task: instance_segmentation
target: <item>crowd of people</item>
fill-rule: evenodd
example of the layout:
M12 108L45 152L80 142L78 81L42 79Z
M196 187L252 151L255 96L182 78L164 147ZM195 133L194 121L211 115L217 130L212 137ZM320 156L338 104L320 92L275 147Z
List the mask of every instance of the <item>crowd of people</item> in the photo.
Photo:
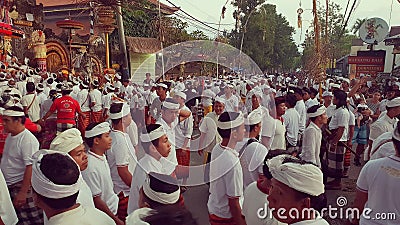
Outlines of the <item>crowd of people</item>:
M356 79L329 79L323 84L300 86L296 77L255 75L242 77L236 74L225 74L219 77L179 77L176 82L168 79L155 82L148 73L142 84L123 80L119 74L104 74L104 80L87 80L79 77L40 72L31 68L22 69L2 64L0 70L0 103L1 125L0 150L1 156L0 169L0 224L94 224L98 225L107 224L160 224L189 225L197 223L185 205L183 193L189 188L191 154L199 154L204 157L204 183L210 187L207 205L210 225L277 224L328 224L321 213L327 206L326 190L340 190L352 164L350 155L354 153L354 166L363 166L358 179L354 206L361 211L365 208L371 208L374 215L391 211L400 216L396 190L400 183L398 176L400 168L400 127L397 123L400 112L400 86L395 82L383 93L369 91L367 77ZM391 221L370 220L363 216L348 218L350 224L399 224L399 217ZM260 217L260 208L268 216Z

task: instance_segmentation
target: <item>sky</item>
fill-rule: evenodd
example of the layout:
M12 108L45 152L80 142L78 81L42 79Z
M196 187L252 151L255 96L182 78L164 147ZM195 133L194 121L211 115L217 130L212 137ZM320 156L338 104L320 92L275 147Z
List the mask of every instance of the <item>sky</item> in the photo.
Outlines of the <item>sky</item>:
M303 42L304 38L304 34L311 24L313 18L311 9L312 7L312 0L266 0L266 3L277 5L277 11L287 18L291 26L295 27L295 33L293 37L296 43L299 44ZM351 28L354 23L357 19L379 17L385 20L389 25L396 26L396 25L400 26L400 1L396 0L357 0L356 8L349 22L348 28ZM184 11L201 21L214 24L209 25L217 29L219 21L222 7L227 1L227 0L169 0ZM224 19L221 20L221 26L220 30L232 30L234 27L234 20L232 14L235 9L231 3L231 0L228 0L227 8ZM303 32L297 28L297 11L300 1L304 11L303 16ZM188 30L195 30L199 27L209 36L213 38L216 37L217 32L205 30L204 26L195 25L189 20L179 17L183 20L190 22L191 27ZM345 11L347 0L330 0L342 6L342 14ZM164 4L171 5L165 0L161 0ZM183 15L183 12L178 12L176 16ZM321 4L325 5L325 1L319 0Z

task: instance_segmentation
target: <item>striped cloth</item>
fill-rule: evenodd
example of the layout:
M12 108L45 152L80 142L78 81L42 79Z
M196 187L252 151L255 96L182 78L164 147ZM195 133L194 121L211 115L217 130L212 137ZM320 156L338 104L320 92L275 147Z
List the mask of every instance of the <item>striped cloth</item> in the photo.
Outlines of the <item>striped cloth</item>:
M84 137L86 127L89 125L90 121L90 116L91 112L89 111L87 112L83 112L84 116L85 114L85 118L84 120L82 116L79 116L78 119L78 128L80 131L83 137Z
M327 169L327 176L334 178L342 178L343 174L344 164L344 157L345 147L339 143L341 143L340 141L337 146L335 151L331 151L333 147L330 143L329 145L327 155L328 168Z
M76 127L75 126L74 124L62 123L57 123L57 132L61 133L62 132L68 129Z
M101 109L100 111L96 112L92 112L91 115L91 123L94 123L103 122L103 118L102 115L103 113Z
M16 213L19 221L18 220L18 225L43 225L44 222L43 217L43 210L35 206L34 200L32 194L32 189L30 189L27 194L26 204L23 207L19 208L15 208ZM21 188L23 182L19 182L8 187L11 199L13 201L14 199L18 194ZM4 191L6 190L2 190L0 191Z

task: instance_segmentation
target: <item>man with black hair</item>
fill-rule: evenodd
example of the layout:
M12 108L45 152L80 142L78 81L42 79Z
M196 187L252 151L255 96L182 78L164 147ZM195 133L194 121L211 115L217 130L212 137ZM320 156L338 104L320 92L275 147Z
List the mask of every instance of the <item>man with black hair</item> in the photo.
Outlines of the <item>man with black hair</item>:
M86 116L81 110L80 104L74 99L70 95L72 90L68 87L64 85L62 92L62 97L55 99L49 110L46 114L39 122L44 123L53 113L57 112L57 132L62 132L70 128L76 127L76 121L75 118L77 113L80 119L81 116L83 120ZM82 134L82 130L81 131Z
M329 223L322 218L319 213L324 207L324 192L323 175L321 170L316 165L300 160L296 158L283 155L280 155L267 161L266 165L268 166L269 171L272 176L271 187L269 194L267 198L268 202L268 208L271 209L273 217L282 223L286 223L290 225L310 224L311 225L329 225Z
M244 199L242 207L242 214L245 218L247 224L256 225L273 225L284 224L281 223L271 216L271 212L268 207L268 202L267 198L270 191L271 185L271 179L273 178L266 163L270 159L277 156L285 154L285 155L289 156L285 150L278 150L273 151L269 151L267 155L263 160L262 171L257 180L249 185L244 191Z
M140 189L143 185L145 181L147 175L152 172L169 175L172 175L175 169L175 165L169 168L163 167L162 161L166 160L171 151L171 145L165 132L162 126L158 124L151 124L145 127L144 126L141 136L141 140L145 155L139 160L138 165L135 169L133 176L133 180L131 186L130 193L130 197L128 203L128 214L139 208L138 202L139 200Z
M243 175L241 166L238 159L239 154L235 149L237 143L243 140L244 136L244 118L242 113L230 112L223 112L219 118L217 123L218 129L217 127L218 132L222 138L222 141L216 145L212 151L210 171L210 186L209 190L210 194L207 205L208 206L210 225L231 224L241 225L246 224L241 215L241 209L239 201L243 194Z
M257 140L261 130L262 112L258 110L254 110L249 114L245 120L245 137L241 142L237 143L235 149L239 152L239 156L242 169L243 173L243 183L244 189L251 183L257 180L260 174L262 174L262 161L268 153L268 149Z
M353 205L352 209L358 209L359 214L358 217L350 218L351 224L364 224L368 225L379 224L400 224L400 219L398 216L400 213L398 188L400 185L399 172L400 174L400 127L398 122L392 133L392 139L395 150L395 154L387 157L369 161L365 164L360 173L357 182L356 196ZM397 215L389 220L375 220L372 218L382 218L381 216L386 215L388 219L390 213ZM369 209L370 213L361 215L361 212L365 212L364 209Z
M81 178L78 165L67 154L63 154L49 150L41 150L33 155L32 186L35 197L35 204L44 210L49 219L48 225L76 224L89 225L111 225L116 224L106 214L94 208L83 206L76 202L80 190L81 182Z
M167 84L163 83L159 83L158 85L157 83L157 87L156 91L158 98L155 98L152 102L150 106L149 112L155 121L157 121L161 116L162 103L165 101L168 96L167 95L168 88Z
M40 109L39 100L35 92L35 84L32 82L28 82L26 85L27 94L22 97L21 99L21 103L24 108L25 115L30 118L33 123L37 122L40 118Z
M110 108L110 116L112 124L112 130L110 134L112 140L111 150L107 153L107 157L111 172L111 176L114 184L114 192L119 196L118 215L119 218L124 221L127 214L128 199L129 197L132 180L132 176L137 164L137 158L135 149L131 141L129 136L126 132L128 126L132 123L132 119L129 105L125 102L118 102L112 104Z
M286 149L286 136L285 138L286 131L283 116L284 115L286 110L285 97L277 97L274 99L275 105L276 113L274 116L273 121L276 125L272 125L269 123L263 122L262 125L261 139L261 143L269 149L271 150L282 149ZM276 129L271 129L272 127Z
M3 155L1 159L0 167L2 171L19 220L21 224L43 224L43 212L34 205L30 184L31 186L32 162L32 155L39 150L39 142L31 132L26 129L24 125L26 118L21 105L18 105L7 108L2 114L2 119L5 132L9 133L6 139Z
M286 97L285 101L287 108L284 115L282 116L286 131L286 147L289 152L297 151L299 133L300 116L298 112L294 107L301 101L296 99L297 98L295 94L288 94Z
M84 179L88 185L92 193L94 203L96 208L102 211L112 218L117 225L123 224L123 220L121 220L116 216L118 207L118 197L113 190L113 182L111 176L110 170L105 153L111 148L112 139L110 136L110 128L107 122L101 123L90 123L86 129L85 136L85 143L89 146L88 157L88 167L82 173Z
M321 127L326 124L328 119L326 113L326 107L318 105L315 105L310 107L307 111L307 115L310 120L309 126L305 129L303 136L302 150L300 156L304 161L311 162L315 164L321 169L321 164L319 154L320 156L320 151L322 138L322 134Z
M334 96L333 103L336 107L336 108L328 126L332 134L329 139L330 140L328 148L327 156L328 166L326 175L335 179L327 183L326 189L341 190L341 178L343 177L344 163L344 157L345 149L344 144L346 144L348 140L349 119L350 117L349 111L347 107L347 95L344 91L340 90L335 90L333 93Z

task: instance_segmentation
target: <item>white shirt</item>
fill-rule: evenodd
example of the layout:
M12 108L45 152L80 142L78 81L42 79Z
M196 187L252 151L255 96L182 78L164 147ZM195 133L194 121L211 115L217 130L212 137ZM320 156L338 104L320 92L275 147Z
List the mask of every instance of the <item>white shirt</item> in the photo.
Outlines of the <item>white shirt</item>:
M112 139L112 144L111 149L107 153L107 159L110 167L111 175L113 181L114 187L114 192L118 194L122 191L126 197L129 195L130 186L126 185L119 175L117 168L127 166L130 173L133 174L137 163L137 159L134 148L128 134L115 130L111 130L110 136Z
M395 150L394 145L392 141L392 132L385 132L373 141L371 149L370 159L372 160L374 159L383 158L387 156L393 155L395 154Z
M151 172L153 172L161 174L170 175L173 173L173 170L169 169L163 167L162 161L167 160L162 156L159 161L146 153L143 158L139 160L138 165L135 169L134 174L133 172L133 177L130 190L130 194L128 204L128 211L127 209L128 214L132 213L135 210L139 208L138 204L139 198L139 193L140 189L143 185L147 176Z
M5 180L3 174L0 169L0 217L2 221L3 221L5 225L15 225L18 221L18 219L12 203L11 200Z
M108 215L101 211L95 208L88 207L84 207L80 205L76 208L56 215L50 218L47 225L69 225L73 224L86 225L115 225L115 223Z
M184 147L183 145L185 141L185 140L189 139L186 146L185 145L185 149L189 149L190 145L190 141L193 131L193 124L194 122L192 114L188 117L188 118L178 123L176 127L175 128L175 134L176 132L175 141L176 147L177 149L181 149ZM184 106L181 109L181 110L190 111L190 109L188 107Z
M300 155L300 158L304 160L304 161L311 162L315 164L319 167L321 168L321 164L319 154L320 156L320 151L322 136L322 132L320 128L311 121L309 125L304 132L303 137L302 147L302 151Z
M242 209L242 215L245 216L246 224L253 225L275 225L284 224L277 221L274 217L273 219L272 213L268 207L269 203L267 199L268 195L260 191L257 186L257 182L253 182L245 189L244 194L244 199ZM265 209L259 214L267 216L264 218L259 218L258 212L260 208Z
M128 135L133 147L137 146L138 144L138 129L136 124L132 119L131 122L128 126L125 131Z
M243 178L242 169L239 162L238 153L236 150L227 148L217 144L212 151L210 167L210 186L209 190L210 194L207 205L209 214L213 214L219 217L224 218L232 218L228 202L229 197L243 197Z
M306 120L307 116L306 107L303 100L299 100L301 101L297 101L295 107L294 107L299 114L300 118L299 119L299 130L300 134L302 134L306 127Z
M88 153L88 166L86 170L82 171L83 178L89 187L92 193L92 197L99 197L105 202L112 213L115 214L117 213L119 199L117 195L113 192L113 183L111 177L110 169L106 158L104 155L102 156L96 154L89 150Z
M41 92L38 94L37 93L37 98L39 102L40 105L42 105L44 101L46 101L48 97L43 91Z
M207 152L211 152L215 145L215 143L217 143L221 142L222 138L220 136L217 131L217 126L216 124L219 117L215 112L209 112L203 119L199 127L200 132L205 134L205 138L202 144L203 148L204 147Z
M288 108L285 112L285 114L281 117L283 117L286 131L286 136L288 141L292 146L296 146L299 132L300 116L298 112L293 108Z
M357 189L368 194L368 199L365 205L365 207L373 210L367 215L373 218L378 218L376 214L378 213L382 213L386 214L395 212L396 216L395 220L389 220L383 221L370 219L369 220L361 216L360 223L364 225L383 224L391 225L400 224L400 201L400 196L398 193L398 189L400 186L400 181L399 177L400 171L400 157L394 156L395 155L387 157L369 161L364 166L361 171L357 181Z
M336 106L331 103L332 104L327 107L326 108L326 113L328 118L331 118L333 116L334 112L334 111L336 108Z
M350 116L349 111L348 109L341 107L342 108L335 109L334 113L329 124L329 129L332 130L336 129L340 127L344 127L344 131L340 141L347 141L348 139L348 132Z
M92 107L92 111L94 112L98 112L102 110L102 96L101 92L97 89L93 89L90 93L90 99L91 103L95 103L96 104Z
M370 129L370 134L369 139L373 141L379 136L384 133L387 132L392 132L395 127L397 120L396 118L390 119L392 118L388 117L386 113L384 115L378 118L378 120L371 124Z
M26 86L27 82L25 81L18 81L17 83L16 81L16 86L18 90L19 90L22 95L22 96L26 95L27 91L26 90Z
M276 150L280 149L282 150L286 149L286 140L285 138L286 130L284 122L278 119L274 119L275 127L275 129L272 142L271 145L270 150Z
M40 118L40 109L39 100L36 94L28 94L24 96L23 96L21 100L22 107L23 106L28 108L30 105L30 107L28 110L28 115L32 122L35 122L39 120Z
M15 184L23 180L24 175L26 167L33 164L32 156L35 152L39 150L39 143L35 136L28 130L24 129L22 132L14 136L8 135L5 143L3 155L1 159L0 167L3 173L5 179L8 186Z
M242 168L243 176L243 181L244 189L251 183L258 180L258 175L263 173L262 169L264 160L267 154L268 154L268 150L265 146L258 142L253 142L246 147L243 151L240 156L240 163ZM244 138L241 144L237 143L235 150L239 152L242 150L243 146L248 143L249 138Z
M82 179L82 183L81 186L77 199L77 203L79 203L83 206L88 207L95 207L93 200L93 196L90 187L89 187L84 179Z
M81 109L82 112L89 112L90 110L90 97L87 89L82 89L78 94L78 99L77 101L79 102Z
M228 112L236 112L235 109L239 107L239 100L236 96L232 94L233 95L229 98L228 99L226 95L222 95L221 97L226 100L225 107L225 111Z
M167 136L169 141L171 144L171 150L167 158L167 161L164 162L163 167L167 168L171 168L176 166L178 163L176 155L175 133L175 128L178 122L178 118L169 126L164 120L161 116L160 118L156 123L161 125L163 128Z

